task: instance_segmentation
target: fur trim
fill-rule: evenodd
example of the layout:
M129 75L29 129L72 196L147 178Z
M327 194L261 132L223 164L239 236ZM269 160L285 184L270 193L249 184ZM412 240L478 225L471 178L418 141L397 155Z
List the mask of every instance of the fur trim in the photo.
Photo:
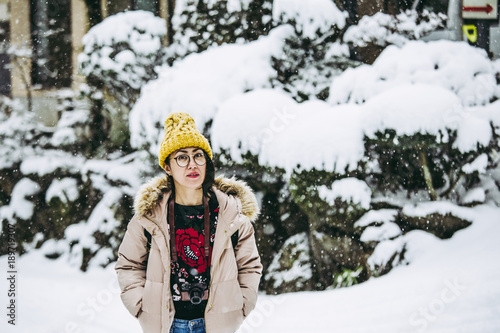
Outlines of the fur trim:
M161 199L164 193L170 191L171 186L170 181L166 175L164 176L159 176L152 179L147 183L142 186L136 195L134 202L134 208L135 212L144 215L153 209Z
M234 177L230 178L225 178L222 176L218 176L215 180L214 184L216 188L228 195L232 195L237 197L240 199L242 206L242 213L249 218L252 223L256 220L260 212L258 207L257 200L254 194L252 189L242 180L238 180Z
M234 196L240 199L242 207L242 213L249 218L250 221L254 222L257 218L259 214L259 210L256 198L251 188L244 181L234 178L227 178L220 176L215 179L214 186L219 190L230 196ZM163 196L163 194L169 192L171 188L171 183L167 176L161 176L154 178L141 187L135 198L134 205L135 212L144 215L154 209Z

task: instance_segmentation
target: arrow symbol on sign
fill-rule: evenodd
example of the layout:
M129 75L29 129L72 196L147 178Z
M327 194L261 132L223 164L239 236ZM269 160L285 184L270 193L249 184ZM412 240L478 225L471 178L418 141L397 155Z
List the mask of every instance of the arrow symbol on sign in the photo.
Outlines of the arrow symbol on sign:
M481 7L469 7L463 6L463 11L470 12L484 12L488 14L489 14L495 9L489 4L485 5L487 6Z

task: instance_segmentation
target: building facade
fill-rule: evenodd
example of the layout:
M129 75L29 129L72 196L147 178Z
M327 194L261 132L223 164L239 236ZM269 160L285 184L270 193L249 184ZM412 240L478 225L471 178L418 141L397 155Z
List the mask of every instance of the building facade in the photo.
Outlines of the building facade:
M40 113L42 122L49 126L58 121L51 110L55 110L57 101L56 95L62 90L77 91L80 84L85 81L79 71L77 56L83 49L82 38L92 25L113 14L127 10L148 10L167 20L169 11L168 7L172 0L118 0L114 1L98 0L0 0L0 94L25 101L31 110Z

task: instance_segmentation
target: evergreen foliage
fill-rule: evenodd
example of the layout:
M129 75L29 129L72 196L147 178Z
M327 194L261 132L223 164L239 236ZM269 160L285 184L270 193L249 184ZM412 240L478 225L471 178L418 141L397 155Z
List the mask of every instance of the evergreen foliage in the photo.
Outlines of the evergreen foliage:
M163 63L162 54L162 41L166 34L165 21L147 12L137 11L117 14L106 19L100 24L92 28L83 38L84 50L79 56L80 66L91 91L82 91L90 98L99 93L104 95L108 94L112 96L129 109L133 106L140 94L140 90L145 83L157 77L156 67ZM126 26L129 31L117 31L113 28L117 25ZM149 24L143 21L150 20ZM121 24L124 20L126 25Z
M290 93L293 98L299 102L315 98L323 100L327 100L329 93L328 88L333 77L339 74L348 68L360 65L357 61L349 59L349 50L347 46L340 43L341 37L345 29L344 23L333 20L326 25L318 24L312 33L308 25L314 26L315 22L306 22L300 21L286 13L281 13L279 17L275 17L276 24L287 24L293 27L295 34L285 39L285 46L281 55L272 59L272 64L277 73L277 77L273 81L274 85Z
M255 40L260 36L267 34L272 27L271 13L272 9L272 0L253 0L249 1L231 0L214 1L210 0L184 0L176 2L176 8L172 23L174 32L173 42L167 49L167 56L171 65L176 59L184 57L191 53L199 53L213 46L225 44L240 43Z
M81 86L79 91L91 101L91 110L93 146L94 151L103 146L125 150L130 150L130 137L128 125L128 113L139 97L141 89L147 81L154 80L158 75L157 69L164 63L163 54L163 39L166 34L166 24L164 20L144 11L132 11L114 15L106 19L101 23L93 27L83 38L84 50L79 56L80 69L86 80L86 84ZM114 28L117 26L126 27L126 31Z
M370 170L367 175L371 178L376 189L383 193L387 191L397 192L401 190L406 191L408 196L423 190L427 192L430 200L434 201L442 198L460 203L461 197L466 194L467 190L473 188L479 181L477 172L465 172L463 168L481 155L493 153L496 143L495 137L487 146L479 146L474 150L463 152L458 149L455 144L457 132L449 129L438 137L434 135L422 133L417 133L413 135L398 135L394 129L387 129L383 132L377 132L373 138L365 137L365 145L367 160L377 160L377 169Z

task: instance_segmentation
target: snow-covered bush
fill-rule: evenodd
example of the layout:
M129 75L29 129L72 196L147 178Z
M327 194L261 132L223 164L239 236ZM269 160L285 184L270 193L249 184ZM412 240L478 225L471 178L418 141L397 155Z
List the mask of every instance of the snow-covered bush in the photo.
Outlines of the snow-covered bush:
M386 46L393 45L402 46L411 40L417 40L437 29L444 28L447 17L441 13L434 13L424 9L421 13L414 10L407 10L395 16L379 12L371 16L363 16L357 25L350 26L346 31L343 37L343 41L354 46L362 55L363 60L368 63L372 63Z
M463 169L467 165L483 154L493 152L498 135L497 120L494 113L467 108L492 102L500 96L495 77L496 70L485 54L462 43L440 41L431 43L410 42L400 49L393 46L386 49L372 66L366 65L347 71L333 81L329 100L332 104L354 102L363 106L371 116L363 130L365 137L365 155L370 162L377 161L374 167L370 166L367 171L374 186L380 190L416 192L425 189L433 200L443 196L458 201L478 182L477 174ZM419 61L411 59L418 47ZM475 59L474 66L466 65L471 59ZM409 59L406 61L399 61L395 63L395 59Z
M344 35L344 42L353 44L358 47L365 47L370 44L384 47L393 44L401 47L410 40L415 40L420 38L439 28L444 28L446 18L445 14L429 12L427 9L420 13L413 10L408 10L395 16L379 12L371 16L364 16L360 19L359 23L348 28Z
M307 213L310 219L310 228L316 231L332 233L338 232L347 233L353 233L354 229L354 222L370 209L371 191L367 184L363 181L355 178L344 178L336 180L329 184L328 179L336 176L321 175L316 169L311 171L294 174L291 179L291 192L295 202Z
M357 221L355 222L354 227L360 231L357 232L361 234L360 241L368 245L373 242L376 243L387 240L392 239L401 235L402 231L398 225L396 219L398 215L398 210L394 209L382 209L378 210L371 210L364 215Z
M222 45L199 54L192 54L178 61L171 67L163 68L158 79L150 82L144 87L141 97L136 104L130 114L131 146L137 149L141 148L149 151L152 155L157 156L158 146L163 134L163 123L170 112L182 110L192 115L201 131L208 130L210 124L221 104L232 97L245 91L249 91L261 88L270 88L270 81L275 74L270 62L270 58L281 51L283 39L291 33L290 26L283 26L272 30L270 34L262 37L257 40L243 45L233 44ZM233 113L234 118L238 119L242 115L234 108Z
M449 130L446 136L416 133L415 135L399 135L393 130L387 130L383 133L377 132L375 138L367 138L367 154L371 160L377 160L377 169L370 173L373 184L380 192L405 190L409 194L424 190L429 194L429 199L434 200L445 198L458 202L479 181L477 172L465 172L464 167L486 153L491 152L495 145L494 139L469 151L461 151L456 144L457 132Z
M457 106L444 109L438 117L440 124L444 120L450 123L457 123L463 118L469 116L469 112L464 110L462 106L468 107L488 104L500 98L500 91L496 77L500 71L488 57L484 50L471 47L466 42L454 42L443 40L433 42L413 41L406 44L402 47L388 46L373 65L363 65L356 68L348 69L341 75L332 80L328 102L332 104L341 104L350 103L363 104L371 98L392 88L399 87L406 84L428 84L438 86L450 91L458 97Z
M311 262L309 245L309 241L306 233L300 233L289 238L284 244L270 265L269 270L266 276L267 287L266 289L269 294L273 294L287 292L291 292L297 290L312 290L312 281L313 269L311 266Z
M81 85L80 89L83 95L87 96L92 102L91 115L91 124L92 136L95 140L95 146L108 146L128 150L129 142L128 113L139 97L141 90L145 83L157 77L157 67L163 65L163 39L166 34L166 23L164 19L154 16L151 12L143 11L130 11L110 16L89 30L83 39L84 49L78 58L81 70L86 79L86 84Z
M405 242L402 237L404 231L408 232L409 228L405 225L401 226L399 220L400 210L394 209L381 209L379 210L371 210L361 217L354 225L357 230L357 234L361 234L359 239L369 257L363 267L366 271L365 273L370 276L379 276L388 272L392 267L402 263L404 259L404 252Z
M282 53L272 59L273 67L277 72L277 76L274 82L274 86L281 87L288 92L299 102L313 98L326 99L328 95L328 86L333 76L337 75L347 68L357 64L350 60L348 47L339 43L339 37L346 25L347 14L339 10L331 0L317 0L309 2L290 0L275 0L273 8L273 19L277 25L288 24L293 27L295 33L286 38Z
M465 209L457 206L449 202L426 202L415 206L407 205L404 206L401 212L401 223L406 230L417 229L428 231L440 238L450 238L456 231L464 228L470 225L472 222Z
M268 33L272 26L271 12L272 8L272 0L223 0L219 1L207 0L184 0L176 1L174 15L172 19L172 26L174 33L172 37L172 41L167 50L167 54L170 63L191 53L198 53L216 45L239 43L255 40L259 37Z
M329 102L309 101L298 103L285 92L275 89L256 90L236 95L221 104L212 124L211 137L215 154L225 154L222 163L240 164L240 170L254 164L283 170L288 186L283 187L293 201L306 216L306 231L310 234L311 259L317 270L313 270L314 288L327 288L345 270L363 269L356 279L360 282L372 275L383 275L396 265L405 263L405 242L396 239L410 230L421 229L446 238L469 224L454 217L423 215L401 219L403 206L408 202L428 201L433 199L446 200L456 203L479 199L483 202L499 191L494 182L489 182L489 190L479 193L478 188L487 168L494 168L499 126L497 91L494 66L481 51L464 44L443 41L427 43L412 41L400 49L393 46L386 49L374 65L348 70L333 80ZM392 219L360 229L355 226L372 209L395 209ZM363 186L348 185L353 195L340 199L332 185L338 181L353 182ZM473 94L461 87L473 84L477 75L483 78L487 89ZM466 69L458 74L451 68L467 68L463 63L472 58L478 60L470 71ZM277 222L273 226L276 236L287 237ZM302 231L287 230L290 236ZM420 223L428 220L435 228ZM485 101L471 105L465 101ZM437 196L428 196L433 189Z
M42 132L35 122L35 117L33 113L24 113L19 109L20 105L11 105L4 108L0 114L0 140L2 143L0 146L0 153L3 157L0 162L0 169L16 169L19 164L25 156L31 151L30 144L39 138L43 141L44 140Z
M149 154L142 152L124 156L124 152L115 151L104 153L106 157L100 160L88 159L95 154L91 136L89 112L85 105L73 100L71 104L65 104L64 111L56 127L50 130L36 122L35 113L23 111L17 103L9 102L9 108L2 108L0 115L0 150L4 157L0 166L0 221L1 225L0 242L6 242L9 227L14 228L17 242L17 251L22 254L32 250L39 250L49 258L65 257L72 264L84 270L89 266L106 265L116 259L118 245L124 233L123 225L132 217L132 198L141 183L143 174L151 175ZM0 255L5 254L6 248L1 248Z
M290 180L290 188L293 199L307 216L308 222L308 232L310 236L311 257L315 268L315 288L322 289L337 283L337 279L342 276L345 270L357 270L365 266L367 256L354 227L354 223L370 209L371 191L364 181L354 178L344 178L338 179L340 175L317 170L312 170L294 173ZM360 281L365 280L366 274L359 276Z
M114 97L121 103L129 108L133 106L140 93L142 86L148 81L157 77L156 67L162 64L162 41L166 34L166 23L164 19L154 16L151 12L143 11L130 11L110 16L89 30L82 40L84 47L83 51L78 58L81 70L92 90L88 93L92 99L92 94L105 93Z
M377 277L388 273L394 267L407 263L405 259L406 244L404 238L398 238L380 241L371 255L367 260L367 264L370 275Z

